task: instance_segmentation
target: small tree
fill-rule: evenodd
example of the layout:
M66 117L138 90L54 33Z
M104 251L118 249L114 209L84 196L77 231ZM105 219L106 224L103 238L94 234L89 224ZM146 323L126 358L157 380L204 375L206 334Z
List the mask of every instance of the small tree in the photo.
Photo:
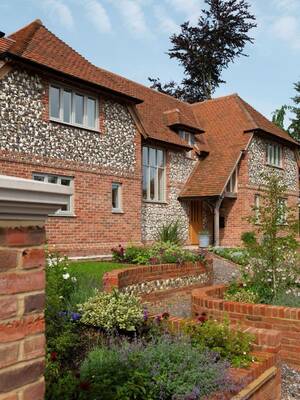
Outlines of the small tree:
M290 120L292 121L290 127L289 126L289 131L291 135L295 140L300 141L300 81L294 84L294 86L296 91L296 95L292 98L294 104L291 108L291 110L293 114L293 118Z
M253 213L248 219L253 226L256 233L255 240L251 241L246 244L250 256L248 265L243 271L244 285L250 287L256 291L263 302L270 302L278 293L295 284L299 276L298 256L297 252L298 244L296 239L296 235L298 223L296 217L296 210L288 205L285 199L287 188L279 177L274 173L264 177L265 185L261 188L262 192L259 206L253 208Z

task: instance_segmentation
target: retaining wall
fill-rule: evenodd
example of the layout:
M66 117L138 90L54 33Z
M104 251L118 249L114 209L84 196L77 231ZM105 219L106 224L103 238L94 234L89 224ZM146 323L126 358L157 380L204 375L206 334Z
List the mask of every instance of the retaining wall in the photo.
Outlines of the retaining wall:
M222 320L227 314L232 324L241 324L242 326L277 330L282 333L281 354L281 358L287 362L300 366L300 308L296 308L258 304L252 304L227 301L223 300L223 295L226 289L226 285L216 285L197 289L192 292L192 311L193 315L199 315L204 312L215 319Z

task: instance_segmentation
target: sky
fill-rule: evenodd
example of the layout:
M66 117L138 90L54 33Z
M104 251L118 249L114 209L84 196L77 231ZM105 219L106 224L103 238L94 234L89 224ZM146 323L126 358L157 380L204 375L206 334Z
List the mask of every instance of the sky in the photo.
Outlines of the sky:
M174 80L180 82L183 76L183 70L175 60L170 60L166 52L170 47L169 37L173 33L179 32L180 24L188 20L195 25L205 0L0 0L0 30L8 34L13 32L37 18L41 19L45 26L85 57L98 66L149 86L148 77L160 77L163 82ZM291 97L295 94L293 83L300 80L300 0L248 0L257 19L258 27L252 30L251 34L255 40L253 45L247 45L245 51L249 56L236 59L223 74L223 78L226 82L216 90L214 97L237 93L270 119L274 110L284 104L291 104Z

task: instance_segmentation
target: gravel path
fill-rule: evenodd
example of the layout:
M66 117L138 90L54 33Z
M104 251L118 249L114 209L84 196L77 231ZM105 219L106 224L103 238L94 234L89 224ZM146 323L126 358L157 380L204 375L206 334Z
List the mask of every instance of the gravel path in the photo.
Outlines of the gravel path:
M290 367L285 364L282 364L282 396L281 400L299 400L300 398L300 370L297 370Z

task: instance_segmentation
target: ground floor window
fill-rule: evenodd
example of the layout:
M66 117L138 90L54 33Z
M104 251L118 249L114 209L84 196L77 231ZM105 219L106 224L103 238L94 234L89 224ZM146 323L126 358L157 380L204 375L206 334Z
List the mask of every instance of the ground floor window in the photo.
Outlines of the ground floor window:
M165 152L161 149L144 146L143 149L143 199L147 201L160 202L165 201Z
M49 183L54 184L66 186L70 188L70 194L68 203L66 205L62 206L62 208L55 213L58 215L69 215L74 213L73 194L73 178L71 177L62 176L50 174L37 173L33 173L33 180L35 180L41 182Z
M122 212L122 184L120 183L112 183L112 211L115 212Z

